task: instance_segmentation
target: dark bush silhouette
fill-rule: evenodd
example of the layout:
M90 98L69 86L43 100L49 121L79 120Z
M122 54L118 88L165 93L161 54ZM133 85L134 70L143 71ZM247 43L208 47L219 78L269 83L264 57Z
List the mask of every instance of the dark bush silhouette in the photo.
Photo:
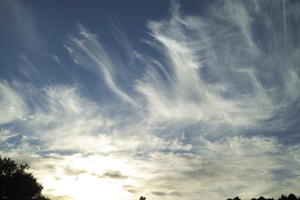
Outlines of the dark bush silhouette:
M41 194L43 187L32 174L24 171L30 167L26 164L18 164L10 158L2 158L0 155L0 199L3 200L50 200Z
M300 196L298 199L294 194L290 194L288 197L289 200L295 200L300 199Z
M226 199L228 200L242 200L238 197L236 197L232 199L230 198Z
M289 196L282 195L276 200L300 200L300 197L297 197L297 196L293 194L289 194ZM274 198L265 198L262 196L257 199L258 198L251 198L251 200L274 200ZM240 198L238 197L236 197L232 199L230 198L226 199L228 200L240 200Z
M141 200L146 200L146 197L141 196L140 199Z
M289 194L289 196L281 195L282 196L277 199L278 200L300 200L300 197L297 197L297 196L293 194ZM262 196L257 199L258 198L251 198L251 200L274 200L274 198L266 198ZM241 200L240 197L236 196L238 197L234 197L233 199L231 198L226 199L228 200ZM141 196L139 200L146 200L146 197Z

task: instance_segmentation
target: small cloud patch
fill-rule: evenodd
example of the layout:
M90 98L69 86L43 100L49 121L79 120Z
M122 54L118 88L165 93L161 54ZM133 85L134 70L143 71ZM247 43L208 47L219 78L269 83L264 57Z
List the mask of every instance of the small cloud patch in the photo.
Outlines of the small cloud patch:
M167 194L167 193L159 191L154 191L151 193L157 196L166 196Z
M106 172L100 176L98 177L100 178L104 178L119 179L127 179L128 177L124 175L119 171L108 171Z

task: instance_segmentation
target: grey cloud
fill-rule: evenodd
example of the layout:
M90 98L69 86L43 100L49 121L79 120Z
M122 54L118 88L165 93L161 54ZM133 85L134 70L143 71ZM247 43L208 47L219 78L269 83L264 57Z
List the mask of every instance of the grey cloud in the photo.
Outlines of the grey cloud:
M70 176L76 176L81 174L88 173L88 171L80 169L76 169L69 167L65 167L64 170L65 175Z
M128 177L124 175L119 171L108 171L99 176L101 178L105 178L120 179L127 179Z
M62 180L62 178L57 176L55 176L54 179L57 180Z
M135 193L139 193L139 192L138 188L133 187L135 186L129 185L124 185L123 188L130 193L137 194Z
M45 169L52 173L56 171L56 169L55 165L47 164L44 166Z
M151 192L151 193L157 196L169 196L167 195L178 197L182 196L183 195L179 192L168 192L170 193L159 191L155 191Z
M74 155L80 153L78 150L64 150L66 149L60 150L58 149L54 150L56 149L53 149L49 150L43 150L37 153L43 157L52 158L58 158L62 156Z
M130 189L126 189L129 193L132 193L135 194L140 192L138 190Z
M157 196L166 196L167 194L167 193L159 191L154 191L151 193Z
M183 195L179 192L170 192L169 195L174 196L181 196Z

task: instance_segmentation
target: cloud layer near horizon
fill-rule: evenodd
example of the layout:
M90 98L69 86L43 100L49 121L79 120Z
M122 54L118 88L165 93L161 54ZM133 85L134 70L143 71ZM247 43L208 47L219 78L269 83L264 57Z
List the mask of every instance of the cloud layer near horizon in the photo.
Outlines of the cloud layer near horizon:
M113 50L96 34L83 25L78 25L78 33L71 34L62 45L71 59L86 75L85 79L96 79L91 89L78 78L69 83L53 78L43 82L42 66L45 62L40 63L28 56L21 56L21 73L30 81L25 84L16 77L11 82L1 76L0 89L0 154L31 163L33 172L39 177L48 195L56 199L71 200L94 199L100 196L111 199L135 199L143 194L153 200L161 198L170 199L224 199L231 196L239 195L243 197L263 196L276 196L282 193L294 193L299 187L300 158L299 129L300 68L299 47L299 4L268 1L219 1L207 11L209 16L189 16L181 12L179 3L173 2L168 19L147 22L150 38L142 41L161 55L156 57L134 49L124 31L118 25L114 29L122 50ZM44 67L55 67L67 76L72 73L72 66L66 66L64 58L53 53ZM94 90L102 91L101 95L90 97Z

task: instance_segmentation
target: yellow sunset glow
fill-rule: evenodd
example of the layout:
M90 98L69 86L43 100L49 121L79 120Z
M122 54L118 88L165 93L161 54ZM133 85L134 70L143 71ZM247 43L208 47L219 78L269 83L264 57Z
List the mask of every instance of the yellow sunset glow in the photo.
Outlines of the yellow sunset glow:
M50 196L63 198L67 196L73 200L99 199L103 199L119 200L131 198L134 195L124 190L124 185L138 185L137 181L132 178L130 178L137 174L134 168L120 159L107 156L95 156L87 158L80 158L77 156L73 156L61 165L56 167L55 172L55 176L51 175L40 175L42 181L45 188L45 192ZM106 176L107 172L116 172L120 173L120 177L112 177Z

